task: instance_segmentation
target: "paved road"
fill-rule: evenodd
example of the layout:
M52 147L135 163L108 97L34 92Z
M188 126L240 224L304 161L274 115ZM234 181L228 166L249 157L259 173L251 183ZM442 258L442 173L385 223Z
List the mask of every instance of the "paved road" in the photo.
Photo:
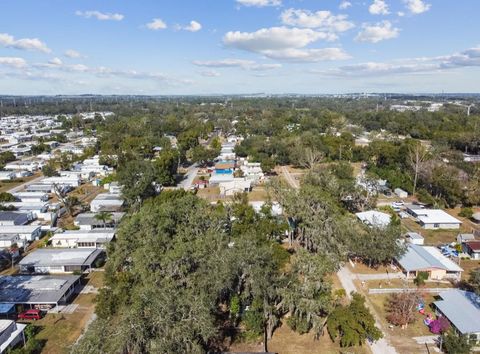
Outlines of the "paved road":
M281 168L285 178L292 188L297 189L300 187L298 182L292 175L286 166L282 166Z
M177 188L181 189L188 190L192 187L193 182L197 174L199 169L197 165L195 164L189 167L188 166L187 172L184 176L184 178L177 186Z
M347 267L342 267L337 273L339 279L342 285L346 291L349 298L352 291L357 291L355 284L353 282L355 275L351 273ZM369 343L371 349L374 354L398 354L395 348L389 344L385 337L371 344ZM376 322L376 326L384 332L377 318L375 318ZM372 311L373 315L376 317L376 313Z
M42 176L40 176L27 182L10 189L8 192L10 193L14 193L18 192L22 190L29 185L34 184L44 178L43 174Z

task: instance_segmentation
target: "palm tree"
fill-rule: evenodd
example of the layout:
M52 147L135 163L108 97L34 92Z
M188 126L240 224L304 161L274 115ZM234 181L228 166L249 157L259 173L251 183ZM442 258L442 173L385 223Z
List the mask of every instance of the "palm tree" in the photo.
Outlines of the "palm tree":
M103 228L106 228L107 221L111 221L112 219L112 214L108 212L104 211L101 211L94 216L95 219L103 222Z

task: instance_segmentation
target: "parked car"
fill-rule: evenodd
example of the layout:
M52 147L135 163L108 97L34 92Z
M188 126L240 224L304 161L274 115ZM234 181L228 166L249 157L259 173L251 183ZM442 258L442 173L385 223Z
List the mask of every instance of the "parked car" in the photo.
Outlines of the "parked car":
M36 309L31 309L22 312L18 315L18 319L27 320L40 320L42 317L42 313L40 310Z

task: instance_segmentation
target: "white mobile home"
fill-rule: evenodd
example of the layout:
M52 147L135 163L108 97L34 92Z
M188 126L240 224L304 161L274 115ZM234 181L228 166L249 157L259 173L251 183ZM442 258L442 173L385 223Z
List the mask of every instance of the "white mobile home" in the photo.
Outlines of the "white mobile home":
M0 234L15 234L20 236L20 238L27 242L31 242L35 240L40 238L41 234L41 225L21 225L19 226L0 226Z
M113 240L115 236L115 232L112 230L76 230L72 231L66 231L62 233L58 233L53 236L50 239L52 247L69 248L106 248L107 244Z
M49 197L47 193L39 192L19 192L17 193L13 193L14 197L21 202L34 203L48 202Z

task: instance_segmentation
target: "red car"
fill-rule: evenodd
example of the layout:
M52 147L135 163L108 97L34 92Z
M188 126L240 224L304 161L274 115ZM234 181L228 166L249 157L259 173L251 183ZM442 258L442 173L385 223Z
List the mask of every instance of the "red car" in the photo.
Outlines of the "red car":
M40 320L42 317L42 312L39 310L35 309L31 309L22 312L18 315L18 319L27 320Z

